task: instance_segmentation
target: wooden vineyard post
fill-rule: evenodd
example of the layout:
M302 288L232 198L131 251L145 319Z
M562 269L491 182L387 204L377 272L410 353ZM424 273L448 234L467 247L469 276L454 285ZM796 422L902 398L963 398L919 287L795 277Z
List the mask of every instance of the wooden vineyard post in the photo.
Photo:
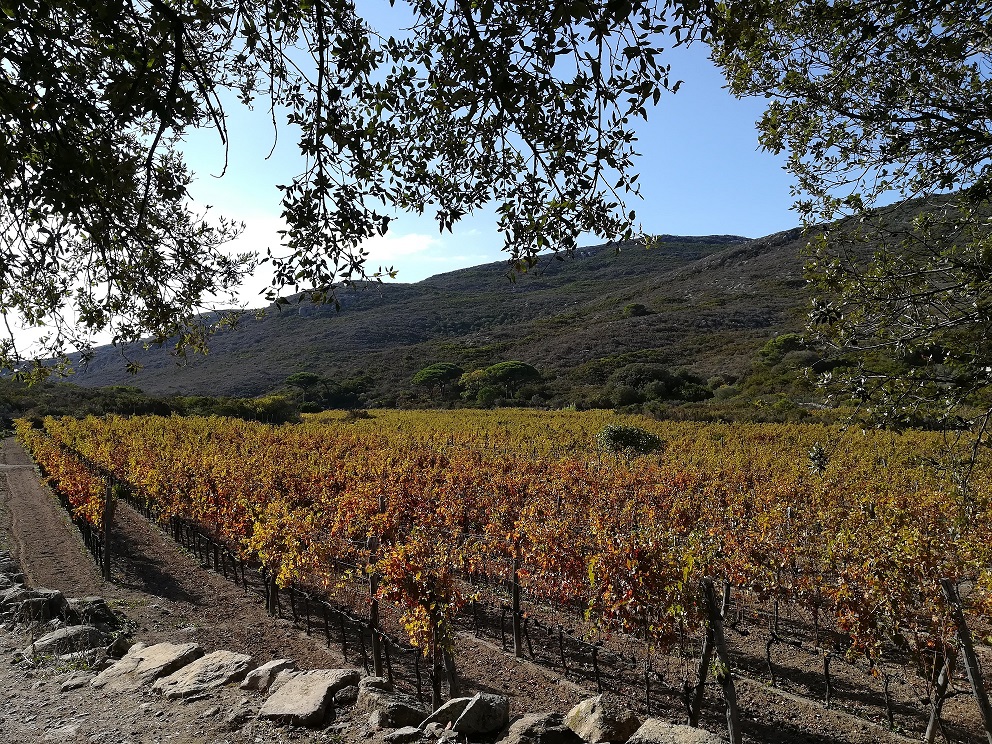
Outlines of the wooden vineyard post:
M992 744L992 709L984 685L969 629L965 621L963 610L954 584L950 579L945 578L940 580L940 584L946 599L950 605L953 618L957 627L958 638L961 644L966 673L971 684L980 712L988 741Z
M112 526L114 517L116 497L115 487L111 480L107 480L105 500L102 518L102 533L101 538L103 545L102 575L105 581L111 581L111 544Z
M373 672L374 676L381 677L383 673L383 661L382 644L379 629L379 601L377 597L378 583L378 576L375 572L370 570L369 575L370 608L369 617L369 626L371 633L372 655ZM370 538L370 555L373 548L374 538Z
M697 727L705 689L706 680L711 660L714 642L714 632L712 624L708 624L704 638L697 673L697 684L694 690L693 697L689 703L688 726Z
M940 670L933 692L931 704L931 714L924 737L924 744L933 744L937 732L940 727L940 721L942 706L952 679L957 657L957 648L945 647Z
M703 590L709 623L713 633L714 646L721 669L717 676L722 686L727 707L727 713L728 733L731 744L742 744L742 734L736 697L729 657L727 650L722 627L721 608L716 599L712 578L706 577L703 581Z
M371 567L375 561L378 548L378 539L371 535L367 541L369 573L369 583L370 603L369 624L371 635L373 674L378 677L383 677L383 658L382 645L379 627L379 601L377 596L379 576ZM384 495L380 494L379 499L379 514L383 513L386 507Z
M431 690L431 699L432 711L436 711L442 704L441 687L441 678L443 671L442 648L442 635L438 619L432 616L432 661L430 674Z
M512 566L512 583L511 592L512 614L511 622L512 626L513 645L514 657L523 659L520 596L519 571L520 567L519 548L519 542L515 542Z

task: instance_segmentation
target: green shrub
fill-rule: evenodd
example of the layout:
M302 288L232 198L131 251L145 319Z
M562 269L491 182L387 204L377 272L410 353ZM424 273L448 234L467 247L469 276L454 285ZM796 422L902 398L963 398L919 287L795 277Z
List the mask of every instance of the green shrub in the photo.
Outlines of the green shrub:
M622 311L622 317L625 318L641 317L653 314L651 310L641 303L631 303L626 305L625 305Z
M659 450L665 444L660 437L644 429L638 427L621 425L609 425L597 434L597 442L599 446L612 454L630 456L645 454Z

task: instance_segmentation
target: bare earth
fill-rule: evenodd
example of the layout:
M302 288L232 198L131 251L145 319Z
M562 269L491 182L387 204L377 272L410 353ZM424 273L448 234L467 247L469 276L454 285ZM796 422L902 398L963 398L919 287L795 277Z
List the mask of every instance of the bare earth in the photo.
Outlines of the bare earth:
M119 542L112 583L105 584L73 525L33 468L29 457L15 440L7 438L0 449L0 549L9 550L20 563L31 586L57 588L67 596L103 595L116 613L124 616L135 641L198 643L208 652L221 648L251 654L258 663L281 657L295 658L301 668L355 667L354 652L346 662L338 647L327 648L318 632L311 637L287 620L268 617L259 598L212 571L123 503L118 507L115 527ZM28 644L25 635L0 629L0 742L212 742L359 741L367 738L381 741L382 732L368 731L363 721L350 721L345 711L330 729L318 732L276 727L253 718L264 699L260 694L225 688L194 702L173 702L147 692L137 696L113 696L85 687L63 693L58 688L72 670L49 667L36 669L8 662L14 651ZM843 744L915 741L876 724L760 683L741 679L736 683L747 741ZM564 678L553 670L511 657L495 644L465 632L456 641L464 694L491 690L511 697L511 714L551 710L564 711L596 691L594 686ZM720 692L711 690L703 725L711 731L724 732ZM662 703L652 714L683 723L677 701ZM964 740L974 740L973 716L964 712ZM957 698L946 703L948 713L974 704Z

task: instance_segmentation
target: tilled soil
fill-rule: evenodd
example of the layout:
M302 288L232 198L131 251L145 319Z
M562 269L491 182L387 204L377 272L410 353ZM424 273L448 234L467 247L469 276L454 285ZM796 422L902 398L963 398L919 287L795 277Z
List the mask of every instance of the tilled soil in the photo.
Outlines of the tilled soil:
M15 440L7 438L0 452L0 546L9 549L20 563L31 585L60 589L68 596L101 595L125 621L135 640L147 642L197 642L207 651L226 649L250 654L259 662L282 657L294 658L302 668L355 667L354 650L347 661L335 645L329 648L317 632L310 637L288 620L268 617L259 597L200 565L200 561L127 506L119 503L115 524L115 558L111 583L104 582L71 522L36 473L27 454ZM232 725L224 722L227 710L257 711L261 698L244 696L237 690L222 690L207 699L184 705L149 696L137 698L105 696L87 687L61 694L58 683L70 670L35 670L0 663L0 742L67 741L319 741L332 734L338 741L377 736L356 721L328 733L278 729L250 718ZM738 679L737 690L747 742L810 742L828 744L911 741L878 725L752 680ZM482 691L503 693L511 699L511 714L552 710L564 712L596 691L593 684L566 679L552 670L507 654L497 645L462 631L455 642L463 695ZM714 732L724 731L722 700L716 692L709 693L704 725ZM660 702L653 714L680 722L682 714L675 699ZM1 650L6 658L24 639L4 635Z

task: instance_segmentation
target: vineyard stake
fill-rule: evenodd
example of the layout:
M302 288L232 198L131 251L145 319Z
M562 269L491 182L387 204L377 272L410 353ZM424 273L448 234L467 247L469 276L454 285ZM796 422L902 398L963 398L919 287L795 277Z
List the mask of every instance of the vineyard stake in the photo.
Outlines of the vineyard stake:
M392 685L394 681L390 657L389 646L390 644L388 639L385 639L385 641L382 645L384 652L384 657L388 681Z
M645 703L647 715L650 717L651 711L651 695L650 672L648 665L646 663L644 672L645 694Z
M367 671L369 670L370 666L364 634L364 629L360 624L358 628L358 633L360 644L360 651L362 659L363 668Z
M441 640L438 624L439 624L438 618L431 616L432 628L432 646L431 651L432 661L429 673L431 684L431 691L432 697L431 701L432 711L436 711L442 705L441 688L441 679L442 663L440 646Z
M689 710L687 724L692 727L698 727L700 713L704 694L707 675L710 665L714 642L714 633L712 625L707 625L697 671L697 682L691 698L686 698Z
M831 703L832 691L833 693L830 671L831 652L825 652L823 655L823 666L826 686L825 695L825 707L829 708Z
M110 582L111 580L111 550L110 545L116 500L116 490L114 484L108 479L106 486L106 491L104 507L102 518L102 541L103 545L102 566L102 572L104 580Z
M880 670L883 680L883 696L889 728L890 730L894 730L895 726L894 721L894 716L889 691L891 676Z
M937 731L940 727L942 705L952 678L957 658L957 649L944 648L943 661L937 681L933 692L931 713L924 737L924 744L933 744Z
M512 592L511 596L512 606L512 622L513 650L515 658L523 658L520 598L520 592L519 571L520 567L519 548L519 542L514 543L514 553L512 567L513 574L512 581Z
M379 634L379 600L377 594L379 577L377 573L372 570L372 562L378 547L378 540L374 537L369 537L367 541L368 557L369 562L368 566L370 607L369 614L369 628L371 633L372 659L373 672L374 676L381 677L383 673L383 656ZM384 499L380 494L380 512L385 511Z
M558 630L559 651L560 653L562 668L564 676L567 678L569 672L564 651L563 632L562 626L559 625Z
M602 686L599 668L597 658L599 648L597 646L593 646L592 651L592 663L598 692L602 694Z
M961 643L966 672L972 687L980 712L988 741L992 744L992 708L985 690L978 661L974 649L970 632L964 618L963 610L953 582L949 579L944 578L939 581L944 594L951 607L952 615L956 623L958 636Z
M321 607L324 631L327 648L331 646L331 638L329 630L328 620L327 613L327 606L325 602L321 602Z
M414 649L415 659L415 670L417 693L417 698L420 703L423 703L422 686L422 678L420 668L420 653L418 649Z
M346 625L343 612L338 611L340 624L342 653L344 660L347 661Z
M728 733L731 744L742 744L742 735L732 672L724 638L722 624L716 599L712 579L708 577L703 579L703 585L706 607L713 633L714 646L721 668L717 676L722 686L727 707L727 713Z
M527 646L529 655L531 659L535 658L529 633L529 628L530 618L528 617L524 619L523 626L523 631L524 637L526 641Z

